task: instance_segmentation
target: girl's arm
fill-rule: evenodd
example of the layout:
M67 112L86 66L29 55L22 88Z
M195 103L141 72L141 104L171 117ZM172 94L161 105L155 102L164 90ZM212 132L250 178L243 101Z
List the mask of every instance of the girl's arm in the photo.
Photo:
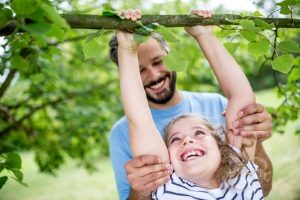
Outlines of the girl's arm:
M243 138L240 136L233 136L233 122L238 118L237 115L240 110L244 107L251 104L255 103L255 97L253 93L252 89L245 75L237 63L215 36L212 31L212 26L196 26L194 27L186 27L187 32L191 35L196 39L204 54L211 66L216 76L224 94L228 98L229 102L226 111L227 136L230 144L239 148L241 147L242 143L250 142L254 144L247 148L246 149L249 157L253 158L256 146L254 143L256 143L256 139L251 139L251 141L247 141L247 138ZM191 12L205 18L210 18L212 15L211 11L201 10L195 10Z
M132 34L119 31L117 37L119 45L118 50L119 72L120 79L121 97L125 113L129 126L131 151L134 157L142 155L155 155L160 156L162 162L166 162L169 163L169 158L166 146L162 138L153 121L142 82L139 70L139 66L137 54L137 46L132 38Z
M234 126L233 122L238 118L238 112L244 107L251 104L255 103L255 97L253 93L252 89L245 75L237 63L215 36L216 35L212 34L206 34L200 35L196 38L203 52L211 66L216 76L224 94L229 100L226 110L227 137L231 145L241 148L242 143L248 143L249 145L244 147L250 159L253 161L256 147L256 139L254 138L248 139L241 136L234 136L233 133Z

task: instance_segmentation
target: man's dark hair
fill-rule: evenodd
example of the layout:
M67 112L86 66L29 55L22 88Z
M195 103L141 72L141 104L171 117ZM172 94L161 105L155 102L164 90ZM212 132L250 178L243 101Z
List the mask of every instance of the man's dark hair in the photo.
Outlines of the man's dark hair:
M116 35L113 35L109 42L109 56L112 61L118 66L118 43ZM162 36L159 33L153 32L151 33L151 37L155 39L166 52L169 53L169 46Z

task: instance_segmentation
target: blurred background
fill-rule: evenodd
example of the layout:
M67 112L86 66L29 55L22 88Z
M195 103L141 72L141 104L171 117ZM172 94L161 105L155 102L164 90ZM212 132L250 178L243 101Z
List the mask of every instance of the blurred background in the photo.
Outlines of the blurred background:
M15 32L7 36L0 36L0 174L0 184L4 184L0 192L0 200L63 200L72 199L111 200L118 198L108 151L109 129L123 114L119 96L117 69L108 57L108 42L114 31L78 30L68 28L54 12L63 13L100 14L105 10L119 10L131 8L140 8L144 14L186 14L194 8L212 9L215 14L261 15L267 17L299 18L299 1L249 0L133 0L129 1L111 0L35 0L0 0L0 27L4 27L5 17L14 17L19 28L24 28L27 32L19 34ZM300 122L299 118L300 90L300 60L299 53L300 33L299 29L262 30L254 36L245 34L235 26L218 26L213 30L229 51L243 68L257 96L257 101L267 107L272 115L274 129L272 137L263 143L272 161L274 169L273 188L267 199L284 199L295 200L300 199L300 176L297 172L300 166ZM181 40L170 44L173 49L177 49L176 53L172 55L175 59L179 57L186 60L187 66L182 72L178 72L178 87L185 90L198 91L220 92L217 82L212 73L207 62L192 38L187 35L182 28L171 28L172 33ZM293 57L291 67L283 73L272 68L272 60L283 53L290 53ZM259 46L257 52L249 48L249 44L255 40L259 44L262 38L268 41L267 50L262 53ZM289 51L278 48L277 44L282 41L292 41L294 50ZM37 21L32 25L25 25L25 17ZM46 16L56 23L52 24L42 19Z

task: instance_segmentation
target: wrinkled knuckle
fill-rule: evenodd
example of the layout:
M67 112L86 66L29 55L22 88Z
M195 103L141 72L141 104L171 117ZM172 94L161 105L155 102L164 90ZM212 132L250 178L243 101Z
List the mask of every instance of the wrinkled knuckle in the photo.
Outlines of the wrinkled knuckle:
M151 179L153 180L157 178L158 176L159 178L159 174L157 173L151 173L150 176Z

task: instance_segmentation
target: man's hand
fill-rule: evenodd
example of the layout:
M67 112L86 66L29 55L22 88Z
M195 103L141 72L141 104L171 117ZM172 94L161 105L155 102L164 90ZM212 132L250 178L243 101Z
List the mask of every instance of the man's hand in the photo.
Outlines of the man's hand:
M251 136L253 136L257 138L259 143L270 137L272 133L272 119L271 115L267 112L263 105L259 104L253 104L245 107L238 113L238 120L235 121L233 125L235 127L234 132L234 134L238 135L239 134L246 137Z
M272 187L272 179L273 169L271 161L265 151L261 142L270 137L272 133L272 117L261 104L254 104L244 107L238 114L239 119L235 121L233 125L237 128L234 129L235 134L238 134L242 136L249 137L256 137L258 142L256 146L255 157L260 159L264 161L264 163L260 162L256 163L262 171L258 175L262 188L264 196L268 195Z
M135 158L131 160L126 163L125 168L127 174L127 178L133 190L143 196L148 196L161 185L162 185L168 181L173 171L171 165L166 163L162 163L158 157L156 156L144 155L146 156L140 156Z
M200 36L206 34L211 34L212 32L212 26L203 26L199 25L197 26L189 27L185 27L186 32L188 33L196 39ZM204 18L211 18L212 16L212 11L208 10L193 10L192 9L191 14L194 14L200 16Z

